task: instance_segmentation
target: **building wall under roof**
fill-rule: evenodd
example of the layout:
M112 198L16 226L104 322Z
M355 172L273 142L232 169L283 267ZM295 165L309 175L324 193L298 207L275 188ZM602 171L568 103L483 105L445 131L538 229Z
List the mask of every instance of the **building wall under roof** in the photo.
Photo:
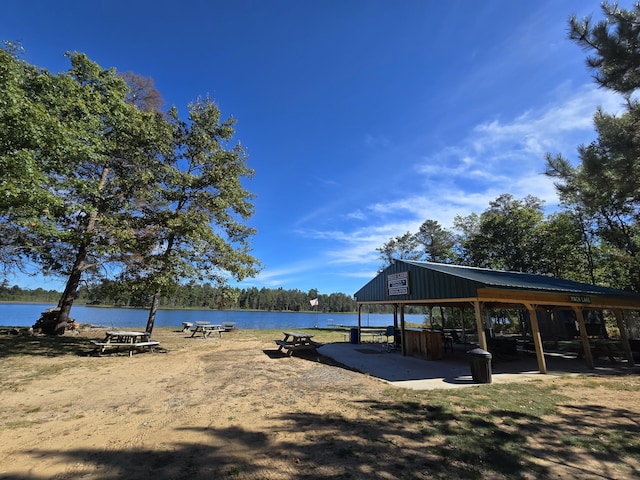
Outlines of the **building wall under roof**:
M428 269L422 268L400 261L396 261L354 294L357 302L382 302L386 303L414 301L465 298L476 297L478 288L483 287L480 283ZM399 273L409 271L409 295L389 295L387 281L388 275Z

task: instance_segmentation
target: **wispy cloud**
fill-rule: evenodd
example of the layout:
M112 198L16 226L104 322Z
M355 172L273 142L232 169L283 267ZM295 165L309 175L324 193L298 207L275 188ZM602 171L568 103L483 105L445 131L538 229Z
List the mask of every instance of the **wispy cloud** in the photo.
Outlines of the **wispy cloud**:
M454 217L483 212L492 200L504 193L510 193L519 199L531 194L543 199L551 209L558 203L552 181L543 174L545 153L561 153L570 158L575 157L576 146L594 139L592 116L598 106L612 113L620 110L621 98L589 85L574 90L566 83L553 92L558 101L541 108L532 108L511 119L492 119L476 124L457 144L447 145L437 150L424 150L413 156L416 160L407 170L412 177L386 176L387 185L376 197L376 202L362 203L351 210L338 212L343 205L336 200L324 204L296 221L295 234L307 240L314 240L319 247L314 253L313 261L297 263L289 267L272 270L268 268L250 283L272 287L284 284L295 284L295 280L315 271L321 272L318 277L372 278L381 264L380 255L376 250L391 238L406 232L415 232L426 219L437 220L444 228L453 228ZM307 228L312 219L315 225L318 218L334 219L331 229ZM409 149L415 151L416 140Z
M426 219L436 220L446 228L451 228L456 215L465 216L473 212L480 213L488 207L489 203L503 193L510 193L519 199L531 194L543 199L550 208L557 204L557 199L552 180L543 175L545 153L563 153L571 158L579 144L590 141L594 136L592 118L596 108L600 106L606 111L615 112L620 109L621 98L591 85L571 90L568 85L561 85L556 92L558 101L542 108L530 109L510 121L489 120L476 125L459 144L447 146L437 151L425 152L413 167L418 176L409 192L407 187L403 196L374 202L347 213L346 217L363 221L369 224L350 228L351 224L342 224L343 228L326 231L301 229L300 234L310 238L331 240L332 246L323 252L328 262L338 264L360 264L379 260L379 255L375 250L391 238L409 231L415 232Z

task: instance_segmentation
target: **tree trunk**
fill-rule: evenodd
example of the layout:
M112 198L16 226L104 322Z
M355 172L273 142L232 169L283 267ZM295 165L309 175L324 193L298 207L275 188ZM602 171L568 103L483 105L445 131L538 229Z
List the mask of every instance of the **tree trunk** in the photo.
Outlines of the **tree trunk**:
M150 309L147 323L145 331L150 335L151 335L154 325L157 310L159 302L159 293L155 293L152 298L152 303Z
M89 248L89 244L86 240L79 246L77 256L66 284L65 290L58 304L59 312L57 318L57 323L55 326L55 334L63 334L69 319L69 314L77 293L83 270L84 270ZM98 213L94 210L90 215L84 234L91 234L95 229L95 225ZM102 171L98 191L102 191L106 183L109 170L106 166Z
M47 315L43 314L33 328L39 328L43 333L50 335L63 335L70 320L70 311L76 296L87 257L87 244L82 244L79 249L73 266L65 287L65 289L59 301L57 309L53 310Z

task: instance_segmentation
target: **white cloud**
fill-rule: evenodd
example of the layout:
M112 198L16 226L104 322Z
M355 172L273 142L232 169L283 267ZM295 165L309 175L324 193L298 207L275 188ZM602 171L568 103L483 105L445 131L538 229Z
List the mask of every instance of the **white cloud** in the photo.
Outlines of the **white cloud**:
M571 158L579 144L587 142L594 138L592 116L598 106L609 112L620 111L621 98L589 85L575 90L565 83L553 93L557 101L543 108L529 109L510 121L492 119L477 125L459 142L436 151L425 152L413 166L411 179L402 178L402 185L393 185L394 179L386 177L385 194L376 196L377 200L354 209L342 216L344 222L339 222L331 229L296 229L297 234L308 239L326 241L331 247L318 251L316 263L297 265L290 269L264 273L255 281L269 285L275 285L294 274L318 268L319 261L325 273L339 266L348 267L345 271L332 271L330 275L347 277L372 278L381 262L379 253L375 251L391 238L406 232L415 232L426 219L436 220L445 228L452 228L454 217L484 212L492 200L507 192L520 199L530 194L542 199L552 211L556 205L557 199L552 180L543 174L546 153L560 153ZM324 205L322 209L326 216L336 205ZM394 197L384 198L390 192L396 192Z
M547 207L554 207L557 202L553 181L544 175L544 156L547 152L568 154L568 150L575 152L577 146L594 137L592 117L598 105L606 111L618 111L621 103L620 97L590 85L572 90L565 83L554 92L558 101L543 108L530 109L510 121L490 120L477 125L461 142L423 156L414 169L420 177L403 196L375 202L351 212L346 217L362 220L367 219L369 227L336 229L329 231L300 231L304 236L332 241L334 245L324 253L330 263L343 264L359 264L379 261L379 255L375 250L391 238L409 231L414 233L426 219L437 220L444 228L451 228L456 215L464 216L485 211L490 202L503 193L509 193L520 199L530 194L544 200Z

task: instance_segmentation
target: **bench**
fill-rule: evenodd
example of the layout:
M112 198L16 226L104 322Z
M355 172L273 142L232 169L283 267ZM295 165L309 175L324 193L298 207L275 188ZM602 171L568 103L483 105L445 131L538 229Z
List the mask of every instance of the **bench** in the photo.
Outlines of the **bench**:
M384 338L386 335L386 331L384 330L371 330L361 329L360 332L360 336L362 340L363 341L364 341L364 337L369 337L371 338L371 342L382 342Z
M97 340L91 340L91 342L99 348L99 354L104 353L106 349L111 348L115 348L117 349L123 347L129 349L129 356L132 356L133 350L137 348L143 348L147 347L151 350L161 342L157 341L144 341L135 343L121 342L108 342Z
M300 343L288 342L284 340L275 340L275 342L279 347L279 351L285 349L288 356L292 355L294 351L299 350L316 350L321 344L317 342L313 341L306 343Z
M194 337L197 333L202 333L203 338L209 337L212 333L217 332L220 338L222 338L222 332L225 332L225 329L220 325L213 325L206 323L198 323L194 329L193 329L191 337Z

